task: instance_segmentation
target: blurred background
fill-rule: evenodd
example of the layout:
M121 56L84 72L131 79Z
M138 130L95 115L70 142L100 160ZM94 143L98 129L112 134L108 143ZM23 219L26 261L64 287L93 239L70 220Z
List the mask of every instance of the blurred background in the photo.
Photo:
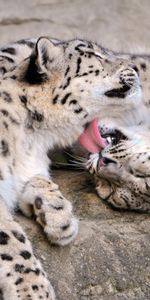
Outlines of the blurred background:
M135 50L142 47L145 49L149 48L150 30L150 24L149 20L150 14L150 0L24 0L0 0L0 45L19 39L31 37L38 37L41 35L45 35L62 39L68 39L77 37L90 39L110 48L120 50L131 49Z

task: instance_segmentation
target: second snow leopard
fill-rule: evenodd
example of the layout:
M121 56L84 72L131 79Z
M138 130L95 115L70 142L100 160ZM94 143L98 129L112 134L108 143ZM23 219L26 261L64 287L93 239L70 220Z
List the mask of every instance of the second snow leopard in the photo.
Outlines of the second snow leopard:
M146 124L144 125L123 127L113 124L100 122L99 125L100 134L108 145L101 151L99 153L91 154L86 164L86 167L89 172L95 176L96 186L97 192L101 199L110 204L114 207L120 209L141 211L142 212L150 212L150 126Z

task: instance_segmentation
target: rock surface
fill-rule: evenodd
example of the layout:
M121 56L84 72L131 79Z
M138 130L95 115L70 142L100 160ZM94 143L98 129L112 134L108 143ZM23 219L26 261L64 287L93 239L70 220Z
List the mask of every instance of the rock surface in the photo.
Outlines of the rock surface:
M62 248L51 246L43 235L42 230L33 221L21 216L16 216L17 220L21 223L33 243L34 251L41 260L55 289L58 300L150 300L150 253L149 249L150 237L150 215L115 211L99 200L94 191L93 183L87 174L70 171L56 171L54 175L56 182L60 185L64 195L73 202L76 213L80 220L80 230L76 241L69 246ZM106 0L28 0L24 1L0 0L0 45L5 43L25 37L47 35L64 39L73 38L77 36L94 40L106 46L119 50L138 49L142 48L149 49L150 31L150 0Z

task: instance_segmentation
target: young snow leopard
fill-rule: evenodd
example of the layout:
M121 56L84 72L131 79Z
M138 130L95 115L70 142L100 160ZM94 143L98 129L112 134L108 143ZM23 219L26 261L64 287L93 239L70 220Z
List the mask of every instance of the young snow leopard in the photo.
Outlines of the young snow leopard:
M110 126L110 122L103 124L102 121L99 125L99 129L103 137L107 140L107 147L99 153L91 154L88 161L86 163L86 167L90 173L95 174L96 186L97 192L101 199L112 205L114 207L121 209L135 210L145 212L150 212L150 127L145 124L145 126L120 127L114 125Z
M10 72L3 74L0 83L0 177L0 266L0 287L3 293L3 298L8 300L25 299L55 299L53 290L40 264L33 255L31 246L20 226L15 222L9 212L17 205L28 218L34 213L37 221L42 227L48 238L52 243L64 245L72 241L78 232L78 223L72 212L72 207L49 177L49 160L47 156L48 149L57 146L62 147L73 144L96 117L106 116L114 101L117 109L112 111L114 116L123 115L130 111L138 110L141 105L141 92L138 74L128 61L120 59L106 52L93 43L79 40L64 42L51 41L46 38L40 38L33 49L32 54ZM112 99L111 94L114 90L116 97Z

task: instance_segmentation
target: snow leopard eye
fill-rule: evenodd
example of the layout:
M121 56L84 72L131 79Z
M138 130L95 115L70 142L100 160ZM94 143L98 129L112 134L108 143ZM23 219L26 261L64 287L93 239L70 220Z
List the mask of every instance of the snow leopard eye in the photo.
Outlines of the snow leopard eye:
M102 136L107 140L108 144L112 145L116 145L118 143L118 139L116 135L115 137L115 134L109 134L111 135L107 134L109 135Z
M123 133L118 130L113 130L113 132L110 132L106 134L102 135L102 137L106 139L109 145L110 144L112 146L113 146L117 145L120 141L125 140L127 140L127 138Z
M113 145L117 144L117 140L116 137L111 135L112 136L107 136L106 139L108 143L108 144L112 144Z

